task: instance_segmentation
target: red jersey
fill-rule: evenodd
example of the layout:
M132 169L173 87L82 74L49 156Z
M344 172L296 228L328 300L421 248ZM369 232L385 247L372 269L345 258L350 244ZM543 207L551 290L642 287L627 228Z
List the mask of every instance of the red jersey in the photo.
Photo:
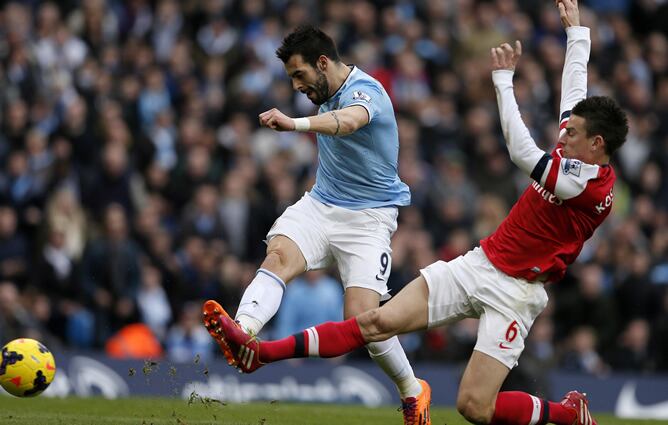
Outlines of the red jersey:
M609 214L613 200L613 186L616 178L612 167L587 164L575 159L562 158L561 149L557 148L550 155L537 147L521 117L514 94L512 81L514 72L510 70L495 70L492 76L496 92L504 138L512 161L534 181L525 191L496 231L489 237L481 241L481 246L489 259L496 267L508 275L532 281L537 280L556 281L562 278L568 265L575 261L584 243ZM566 27L567 39L566 55L562 77L562 95L560 105L560 131L564 132L573 106L587 96L587 63L590 51L590 40L588 27Z
M496 231L481 242L481 246L491 262L499 269L510 276L533 281L539 276L547 276L547 281L557 281L563 277L566 267L576 259L584 243L609 214L613 200L613 187L616 177L612 167L586 164L578 160L561 158L561 148L556 148L551 155L545 154L531 174L535 180L525 191Z

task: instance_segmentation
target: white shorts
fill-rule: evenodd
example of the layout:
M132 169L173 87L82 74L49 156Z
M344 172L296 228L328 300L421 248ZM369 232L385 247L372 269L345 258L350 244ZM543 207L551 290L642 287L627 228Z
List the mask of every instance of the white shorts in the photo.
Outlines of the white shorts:
M548 298L542 282L531 282L509 276L496 268L489 260L481 248L477 247L466 254L449 262L439 261L421 270L429 288L428 306L429 310L429 327L434 327L458 321L464 318L480 318L477 342L474 349L484 353L500 361L511 369L515 366L524 348L524 341L535 319L546 306Z
M336 261L344 289L351 287L368 288L380 294L383 301L389 298L387 283L391 270L391 255L390 240L397 228L398 208L388 207L357 210L352 210L322 203L310 196L308 191L298 202L287 208L274 224L267 234L267 241L278 235L284 235L296 243L306 260L306 270L326 268Z

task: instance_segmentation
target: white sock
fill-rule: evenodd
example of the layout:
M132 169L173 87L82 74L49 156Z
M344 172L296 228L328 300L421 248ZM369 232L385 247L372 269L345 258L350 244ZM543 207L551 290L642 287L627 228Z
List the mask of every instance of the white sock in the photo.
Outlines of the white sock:
M246 331L257 334L262 328L276 313L280 305L285 288L285 284L282 279L270 271L262 268L259 268L254 278L245 290L239 305L235 318Z
M373 342L366 345L367 350L369 351L370 356L392 380L398 388L401 398L416 397L420 394L422 389L421 385L415 376L411 366L401 345L397 337L397 335L387 340L379 342Z

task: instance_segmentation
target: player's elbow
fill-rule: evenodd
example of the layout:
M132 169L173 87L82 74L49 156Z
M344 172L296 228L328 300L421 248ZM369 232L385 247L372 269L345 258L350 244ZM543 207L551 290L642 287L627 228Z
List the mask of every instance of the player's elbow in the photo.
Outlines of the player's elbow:
M521 170L528 175L530 175L533 169L532 161L530 155L527 154L527 152L519 152L515 150L509 150L509 156L512 162L516 166Z
M511 161L511 162L517 166L518 165L517 156L514 152L510 151L509 152L509 157Z
M508 146L509 157L513 164L518 165L519 167L519 165L522 160L522 152L519 151L516 147Z

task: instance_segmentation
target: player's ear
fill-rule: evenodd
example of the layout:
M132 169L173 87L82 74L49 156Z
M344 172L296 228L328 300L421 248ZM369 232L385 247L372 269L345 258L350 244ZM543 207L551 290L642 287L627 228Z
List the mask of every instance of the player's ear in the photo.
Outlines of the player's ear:
M327 68L328 60L327 56L323 55L320 55L317 61L316 65L320 71L324 71Z
M598 151L596 150L604 151L605 149L605 141L601 135L597 135L592 138L591 146L590 147L591 151Z

